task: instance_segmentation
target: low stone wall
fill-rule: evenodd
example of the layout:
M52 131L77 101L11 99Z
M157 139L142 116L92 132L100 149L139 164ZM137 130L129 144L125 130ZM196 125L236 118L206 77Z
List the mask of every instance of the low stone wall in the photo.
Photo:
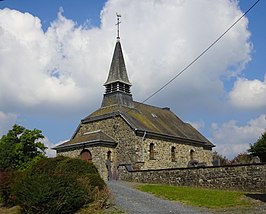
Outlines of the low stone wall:
M219 189L232 190L236 190L252 192L259 192L266 193L266 163L262 164L237 165L223 166L218 166L195 168L183 168L171 169L149 170L128 171L128 167L124 166L120 166L119 171L119 176L121 180L129 181L134 182L149 183L158 184L169 184L179 186L191 186L208 188Z

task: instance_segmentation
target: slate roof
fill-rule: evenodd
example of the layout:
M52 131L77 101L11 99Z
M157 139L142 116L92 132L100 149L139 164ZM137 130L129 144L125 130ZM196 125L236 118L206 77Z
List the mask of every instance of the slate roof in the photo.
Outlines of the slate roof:
M104 146L115 147L117 144L114 139L104 133L100 130L97 130L97 131L85 133L81 136L76 137L55 147L54 149L71 148L75 147L79 147L88 146L86 147L93 146L97 146L99 145Z
M129 81L127 73L123 55L122 50L121 44L119 38L116 43L110 68L109 73L107 80L104 85L106 86L107 85L116 82L120 82L125 83L129 85L131 85L131 83Z
M153 106L139 103L134 101L134 108L130 108L125 106L114 105L100 108L82 120L81 124L89 123L95 121L113 117L118 115L122 117L135 132L138 135L142 135L146 132L147 135L151 137L160 138L173 141L181 141L211 148L215 146L194 128L188 123L184 122L179 118L168 108L160 108Z

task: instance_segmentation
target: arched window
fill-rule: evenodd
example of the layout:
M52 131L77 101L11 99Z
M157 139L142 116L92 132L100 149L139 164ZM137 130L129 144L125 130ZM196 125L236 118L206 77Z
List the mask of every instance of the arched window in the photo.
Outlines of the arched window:
M194 160L194 154L195 152L192 148L190 151L190 160Z
M176 151L176 149L173 145L171 148L171 161L174 162L176 161L176 153L175 155Z
M155 158L154 149L154 145L152 142L149 147L150 156L150 160L154 160Z
M83 160L88 161L86 162L91 162L92 160L92 156L90 151L86 149L83 149L80 154L80 158Z
M110 160L111 162L111 151L108 151L107 154L107 160Z

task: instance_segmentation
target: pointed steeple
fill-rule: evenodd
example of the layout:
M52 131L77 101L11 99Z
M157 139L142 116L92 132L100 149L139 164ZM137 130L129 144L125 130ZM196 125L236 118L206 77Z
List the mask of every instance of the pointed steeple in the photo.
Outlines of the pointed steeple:
M131 84L129 81L125 64L123 55L122 50L121 44L119 39L118 38L115 47L111 64L108 77L106 82L105 82L104 86L112 85L112 83L122 83L126 85L131 86Z
M128 78L127 72L124 59L121 45L119 37L118 36L116 43L109 72L107 80L104 85L106 89L102 103L102 107L113 105L118 104L116 105L121 105L129 107L133 107L133 100L132 95L130 91L131 84Z
M104 85L106 89L102 103L102 107L104 107L112 105L117 105L121 106L133 107L133 99L130 90L131 84L129 81L126 68L120 41L119 28L121 15L116 13L117 17L117 39L114 51L110 68L107 80Z

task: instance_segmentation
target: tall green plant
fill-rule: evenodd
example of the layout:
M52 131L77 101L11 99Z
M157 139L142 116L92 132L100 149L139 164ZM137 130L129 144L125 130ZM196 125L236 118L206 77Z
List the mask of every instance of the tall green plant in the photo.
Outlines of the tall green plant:
M266 162L266 132L264 132L261 136L257 141L257 142L252 145L251 143L250 145L250 149L247 151L250 152L252 156L258 156L262 162Z
M11 189L10 184L11 186L11 180L12 172L8 171L0 171L0 201L3 205L7 207L10 206L14 205L14 202L11 196Z
M12 179L11 186L11 194L15 199L15 203L19 205L24 213L31 214L69 214L74 213L85 205L94 201L97 194L104 189L105 185L94 165L78 159L73 159L60 156L56 158L45 158L36 163L28 170L21 172L17 172L17 175Z
M0 171L8 169L19 169L23 170L31 166L35 162L44 157L46 147L44 145L41 141L44 137L41 131L37 129L30 130L18 125L14 125L12 129L10 129L7 134L2 136L0 140Z

